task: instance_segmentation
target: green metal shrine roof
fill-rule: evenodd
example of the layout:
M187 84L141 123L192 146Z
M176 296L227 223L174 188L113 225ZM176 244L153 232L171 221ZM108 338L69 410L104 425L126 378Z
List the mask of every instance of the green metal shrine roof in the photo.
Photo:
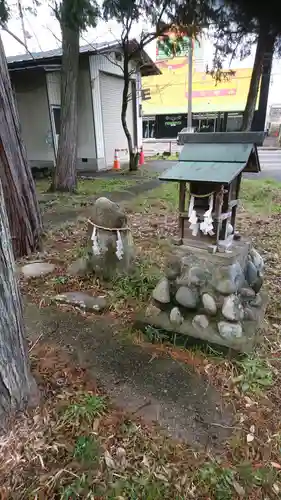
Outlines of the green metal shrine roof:
M218 162L210 161L206 162L188 161L180 161L175 165L162 174L162 176L158 179L165 181L210 182L228 184L245 168L245 162Z
M230 143L200 143L187 143L180 154L178 163L166 171L160 176L160 180L169 181L204 182L211 182L229 184L243 171L256 172L260 172L260 166L256 146L252 144Z

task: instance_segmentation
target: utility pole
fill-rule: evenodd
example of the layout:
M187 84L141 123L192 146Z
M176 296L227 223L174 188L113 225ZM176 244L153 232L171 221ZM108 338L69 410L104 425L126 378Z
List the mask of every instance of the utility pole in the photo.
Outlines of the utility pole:
M26 53L28 53L27 38L24 23L23 10L22 12L21 0L17 0L17 3L19 14L21 25L21 27L23 35L24 44L26 49Z
M188 54L188 108L187 125L189 132L191 132L192 124L192 77L193 69L192 71L193 59L193 43L192 36L190 36L190 40Z

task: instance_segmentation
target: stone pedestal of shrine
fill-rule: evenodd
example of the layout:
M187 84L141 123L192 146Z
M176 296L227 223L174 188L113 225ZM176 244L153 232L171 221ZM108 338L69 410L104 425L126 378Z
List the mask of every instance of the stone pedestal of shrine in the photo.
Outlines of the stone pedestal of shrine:
M232 252L228 253L219 253L211 254L207 250L185 245L175 247L165 274L152 293L151 301L142 319L143 323L169 332L202 340L214 345L224 346L240 352L250 352L259 339L260 328L263 320L268 297L262 291L264 263L260 255L248 241L238 241L233 244Z
M182 142L184 146L180 154L179 162L161 175L162 181L179 183L179 247L175 247L172 258L165 275L153 292L151 302L145 313L144 323L173 333L196 338L242 352L250 352L258 339L267 301L266 296L261 290L263 282L264 263L262 258L247 239L243 239L236 229L236 217L239 204L240 185L243 172L259 173L260 169L257 146L262 143L263 133L232 133L182 134Z

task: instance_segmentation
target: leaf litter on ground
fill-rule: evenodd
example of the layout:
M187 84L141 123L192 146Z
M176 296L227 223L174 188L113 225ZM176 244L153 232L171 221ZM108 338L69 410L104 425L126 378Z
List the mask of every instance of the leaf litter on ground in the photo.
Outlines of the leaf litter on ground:
M6 492L12 487L19 492L18 498L29 498L20 491L44 492L44 498L73 498L66 491L75 491L76 498L86 498L85 493L98 492L100 498L172 498L218 499L231 493L233 499L243 497L256 500L279 498L280 492L281 447L280 410L281 306L279 297L281 281L281 216L277 213L265 216L248 212L242 209L237 222L242 233L250 237L266 261L265 286L270 298L264 331L264 341L255 356L237 362L208 351L179 348L165 343L149 345L140 334L134 339L152 352L152 356L168 355L190 365L220 391L226 404L231 404L237 413L232 437L226 444L219 457L192 450L185 445L166 440L156 428L149 429L144 424L109 406L104 416L95 418L89 430L86 418L83 427L83 437L97 436L102 451L94 474L82 473L73 456L77 442L76 425L60 427L62 406L76 404L81 393L99 394L96 389L85 388L82 382L85 373L78 367L67 388L56 383L58 372L55 362L47 369L48 377L44 375L46 368L37 357L38 345L32 354L45 399L41 408L31 416L25 416L1 442L2 459L0 469L6 482ZM105 291L103 284L87 277L83 279L72 277L65 280L67 265L81 252L80 241L86 241L86 222L81 221L62 229L52 231L46 245L47 258L58 265L56 279L21 281L22 291L38 304L38 297L72 289L96 292ZM170 250L169 242L177 233L177 215L165 210L166 202L162 201L160 212L158 201L154 207L146 203L144 210L130 213L134 239L141 256L152 262L154 257L161 271ZM135 307L124 299L119 305L117 317L124 311L125 322L130 323ZM219 487L214 486L211 474L203 474L208 463ZM33 484L29 484L27 478L30 470L35 470ZM120 452L125 471L120 472ZM12 474L6 479L8 463ZM66 381L69 375L58 378Z

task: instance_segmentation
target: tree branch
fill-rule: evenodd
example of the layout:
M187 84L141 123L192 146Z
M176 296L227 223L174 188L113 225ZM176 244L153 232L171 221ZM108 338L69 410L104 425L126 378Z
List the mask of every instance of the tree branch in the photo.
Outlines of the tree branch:
M45 28L52 34L55 39L59 44L59 46L60 48L62 44L62 40L57 37L57 35L53 32L49 26L45 25Z
M100 54L102 55L112 64L117 67L124 73L124 68L122 64L121 63L110 58L109 54L105 53L102 53L104 54Z
M34 58L34 57L32 53L29 50L27 46L19 37L9 30L7 26L1 20L0 23L0 27L16 40L16 41L24 47L26 51L31 57L33 60Z
M119 68L122 72L124 72L123 65L119 62L111 59L109 55L110 54L105 53L101 53L101 55L105 56L108 61L112 64ZM87 41L86 38L81 35L81 38L91 47L96 51L96 47L90 42ZM109 48L111 47L109 46L108 46ZM122 53L121 51L120 53Z

